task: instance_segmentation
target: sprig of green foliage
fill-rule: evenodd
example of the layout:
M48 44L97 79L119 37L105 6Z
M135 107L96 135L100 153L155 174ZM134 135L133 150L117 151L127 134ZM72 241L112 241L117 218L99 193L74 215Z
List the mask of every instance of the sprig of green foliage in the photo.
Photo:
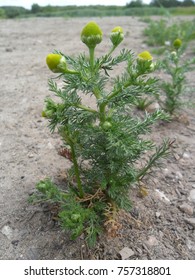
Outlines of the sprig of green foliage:
M37 196L39 202L41 197L44 201L59 203L59 219L63 228L70 230L73 239L84 233L90 245L94 244L99 234L106 228L109 234L116 235L120 225L117 214L120 209L130 210L131 204L129 193L131 186L140 180L158 163L159 159L166 155L170 147L170 141L163 142L162 146L156 147L149 137L151 127L159 120L167 120L167 115L162 111L157 111L151 114L147 114L141 118L134 115L134 103L145 94L153 95L156 90L157 79L151 75L154 70L153 58L148 51L143 52L136 57L130 50L123 50L117 55L113 57L113 52L124 38L122 27L115 27L111 32L110 39L112 43L111 49L104 55L98 58L95 57L95 49L97 44L101 43L102 37L102 31L95 22L90 22L83 29L81 33L81 39L87 46L89 50L89 58L84 54L80 54L75 59L57 51L47 56L48 67L59 76L49 80L49 90L58 98L58 102L49 97L45 101L45 108L42 115L48 118L51 132L58 131L64 143L65 156L72 163L67 182L68 189L66 193L58 189L56 185L47 179L37 184L37 190L42 194ZM83 103L80 92L95 98L96 102L95 109ZM122 63L126 63L124 70L121 76L113 78L111 72ZM146 152L154 150L153 154L144 165L139 165ZM63 79L63 86L58 86L58 80Z
M169 75L169 79L161 81L161 88L165 96L165 100L159 100L163 107L165 111L166 111L171 115L175 114L183 105L185 103L180 99L186 92L187 86L186 73L195 69L195 57L188 59L183 58L184 53L184 49L182 47L182 42L179 38L173 41L173 47L172 51L165 51L164 58L161 62L161 68L165 73Z
M177 38L179 38L183 41L183 45L182 48L186 48L188 42L195 39L195 22L194 20L190 21L185 21L175 22L171 24L170 23L170 17L169 20L165 19L161 19L157 21L155 19L155 21L150 19L150 20L147 27L143 32L143 34L147 37L145 41L149 46L160 47L161 52L164 48L164 51L169 48L170 44Z

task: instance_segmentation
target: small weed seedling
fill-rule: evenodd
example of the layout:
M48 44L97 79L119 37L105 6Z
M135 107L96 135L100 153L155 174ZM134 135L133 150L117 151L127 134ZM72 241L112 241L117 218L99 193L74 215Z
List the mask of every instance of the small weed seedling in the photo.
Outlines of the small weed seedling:
M49 69L59 76L49 80L49 88L52 93L59 98L59 102L55 102L52 98L46 98L43 116L48 118L51 131L58 130L64 144L64 155L72 164L67 181L67 185L63 191L49 179L41 180L36 187L39 192L32 198L42 201L47 201L51 203L57 203L59 211L58 216L63 228L71 231L71 237L75 238L83 234L90 245L94 245L98 235L105 229L109 236L116 236L121 226L118 215L120 209L129 210L131 206L129 195L129 190L131 186L142 179L160 159L168 154L171 141L162 141L162 145L158 147L149 139L143 135L149 135L151 126L159 120L167 120L167 115L161 111L157 111L140 119L133 114L134 102L146 93L152 94L156 87L156 79L151 77L153 69L153 59L148 51L142 52L136 57L131 51L124 49L117 55L113 56L114 51L122 41L124 37L122 27L116 27L110 32L111 47L106 54L98 58L95 55L95 49L102 40L102 29L94 22L89 22L83 29L81 33L81 40L87 47L90 55L80 54L75 58L65 55L58 51L48 55L46 60ZM94 95L96 102L96 109L92 108L82 102L81 92L89 96ZM111 77L112 70L123 62L127 63L121 76ZM149 150L153 150L146 162L143 158ZM57 84L58 78L63 80L62 88ZM111 81L113 85L109 90L107 84Z
M162 61L161 66L165 73L169 75L168 81L162 81L161 86L162 89L165 94L165 99L162 103L163 109L171 115L175 114L178 109L182 106L181 96L185 94L186 88L187 83L185 73L194 69L194 66L192 66L195 62L195 57L191 59L184 60L183 55L182 41L180 39L176 39L173 43L173 47L172 51L166 51L164 55L166 57Z

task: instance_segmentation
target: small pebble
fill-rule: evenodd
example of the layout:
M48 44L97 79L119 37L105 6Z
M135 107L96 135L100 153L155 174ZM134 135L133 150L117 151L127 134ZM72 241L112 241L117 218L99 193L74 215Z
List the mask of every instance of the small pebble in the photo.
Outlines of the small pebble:
M3 228L1 229L1 233L7 237L9 239L11 239L13 235L13 229L8 225L7 225L3 226Z
M169 173L169 169L168 168L164 168L163 171L163 172L165 175Z
M155 212L156 218L160 218L161 214L160 212L156 212L156 214Z
M190 154L186 152L184 152L182 157L185 159L189 159L190 158Z
M183 176L180 171L178 171L175 173L175 177L177 180L181 180L183 177Z
M186 218L185 221L189 224L194 228L195 228L195 218Z
M33 158L35 156L33 154L29 154L28 156L29 158Z
M192 189L190 192L188 199L190 201L194 203L195 203L195 189Z
M122 260L128 259L129 258L134 255L134 251L131 249L127 247L124 247L120 252L119 250L119 254L121 255Z
M179 206L179 209L183 212L189 215L193 215L193 207L187 204L188 203L183 203L183 204Z
M155 236L151 236L145 241L145 245L149 247L157 246L158 245L158 241Z
M194 251L195 253L195 242L191 241L193 240L187 239L186 244L188 248L190 251Z
M155 102L151 104L146 107L146 110L148 113L152 113L160 109L160 105L156 102Z
M163 201L170 203L170 200L166 197L164 193L157 189L156 188L156 193L158 198Z
M17 246L19 242L19 240L12 240L11 243L15 246Z
M54 149L54 147L51 142L47 142L49 143L47 145L49 149Z

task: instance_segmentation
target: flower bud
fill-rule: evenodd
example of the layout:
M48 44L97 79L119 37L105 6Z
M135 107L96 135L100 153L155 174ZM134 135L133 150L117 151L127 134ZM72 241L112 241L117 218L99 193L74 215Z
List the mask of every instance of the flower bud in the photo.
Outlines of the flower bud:
M46 61L47 65L52 72L57 73L62 73L67 71L67 66L65 57L59 54L55 54L51 53L53 54L48 54L46 58Z
M99 44L102 40L102 35L103 35L102 31L99 26L98 26L96 22L92 21L85 25L81 33L81 38L82 42L86 44L88 47L89 48L95 48L97 44Z
M149 52L147 51L143 51L145 52L140 52L142 53L138 54L138 59L144 61L152 61L153 59L153 58Z
M177 40L174 40L173 45L175 49L179 49L181 47L182 43L183 42L179 39L175 39Z
M145 51L138 54L137 61L137 71L141 73L145 73L146 71L151 72L153 72L156 66L153 62L153 58L149 52L147 51Z
M171 58L175 59L176 57L177 59L177 52L176 51L172 51L171 54Z
M124 38L124 36L123 29L119 26L116 27L112 30L110 35L110 39L113 45L116 47L121 43Z
M109 121L105 121L102 125L102 127L105 131L109 130L112 126L112 125Z

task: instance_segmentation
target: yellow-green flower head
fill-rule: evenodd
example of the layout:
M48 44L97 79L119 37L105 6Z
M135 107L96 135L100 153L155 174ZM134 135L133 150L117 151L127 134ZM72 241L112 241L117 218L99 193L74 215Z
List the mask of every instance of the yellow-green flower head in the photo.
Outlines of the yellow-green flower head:
M183 42L179 39L175 39L177 40L174 40L173 45L175 49L179 49L181 47L182 43Z
M67 70L67 66L66 61L64 56L63 58L63 56L59 54L54 54L52 53L47 55L46 60L47 65L52 72L57 73L62 73Z
M102 35L103 35L102 31L96 22L92 21L85 25L81 33L81 38L82 42L86 44L89 48L93 48L102 41Z
M144 51L139 54L138 55L138 59L145 61L152 61L153 59L153 58L149 52L148 51Z
M110 39L112 43L114 46L118 46L122 41L124 39L124 35L123 30L120 26L116 26L111 32L110 37Z

